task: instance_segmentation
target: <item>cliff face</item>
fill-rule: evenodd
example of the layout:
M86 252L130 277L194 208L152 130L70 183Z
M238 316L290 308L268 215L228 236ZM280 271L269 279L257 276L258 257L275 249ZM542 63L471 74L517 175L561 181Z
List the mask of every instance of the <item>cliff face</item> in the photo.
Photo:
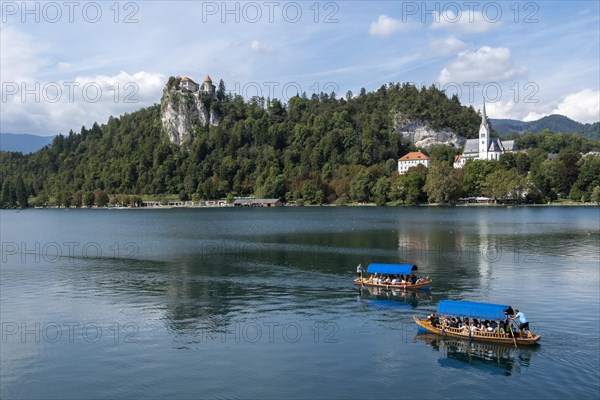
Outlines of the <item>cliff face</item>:
M195 127L212 125L217 125L219 122L218 116L206 106L208 100L201 95L189 93L184 93L174 88L164 88L163 95L161 101L161 117L162 125L168 135L170 142L180 145L189 140L192 132Z
M416 147L427 148L441 144L456 147L460 147L464 146L466 139L447 128L434 130L427 121L415 120L409 120L399 113L394 114L394 131L401 136L403 141L413 143Z

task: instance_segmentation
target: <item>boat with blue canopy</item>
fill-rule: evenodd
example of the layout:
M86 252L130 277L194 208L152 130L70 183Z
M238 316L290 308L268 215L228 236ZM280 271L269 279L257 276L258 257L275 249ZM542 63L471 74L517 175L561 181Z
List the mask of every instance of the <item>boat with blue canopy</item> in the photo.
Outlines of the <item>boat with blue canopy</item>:
M509 305L488 303L445 300L438 304L437 314L435 313L426 318L413 317L418 326L426 331L446 337L458 338L498 343L530 345L535 344L541 339L541 335L536 334L529 330L521 335L513 329L510 317L512 309Z
M413 264L396 264L370 263L366 271L370 276L365 276L360 275L354 280L354 284L368 287L372 287L388 289L408 289L412 290L421 289L428 289L433 282L427 278L420 278L413 274L419 268Z

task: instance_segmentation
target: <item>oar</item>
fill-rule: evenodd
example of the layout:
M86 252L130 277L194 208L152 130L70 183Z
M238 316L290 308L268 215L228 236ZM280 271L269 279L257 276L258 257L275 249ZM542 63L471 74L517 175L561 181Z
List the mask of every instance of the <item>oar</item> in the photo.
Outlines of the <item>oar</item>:
M514 335L514 331L513 331L511 322L514 322L508 317L506 318L509 318L509 327L513 341L516 349L517 348L518 348L515 336Z

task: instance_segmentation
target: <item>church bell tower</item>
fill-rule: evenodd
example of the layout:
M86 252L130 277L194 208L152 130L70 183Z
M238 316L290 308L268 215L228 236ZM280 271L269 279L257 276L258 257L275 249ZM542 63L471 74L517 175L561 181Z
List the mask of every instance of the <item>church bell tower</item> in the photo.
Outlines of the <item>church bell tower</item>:
M490 129L487 121L485 105L485 100L484 98L482 114L482 119L479 131L479 160L488 160L489 158L488 150L490 146Z

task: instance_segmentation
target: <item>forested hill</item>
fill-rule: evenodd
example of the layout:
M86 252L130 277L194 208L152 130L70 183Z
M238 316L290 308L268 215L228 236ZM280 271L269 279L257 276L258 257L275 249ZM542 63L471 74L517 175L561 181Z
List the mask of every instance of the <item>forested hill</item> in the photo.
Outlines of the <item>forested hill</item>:
M436 88L418 89L410 85L390 84L368 93L363 89L357 97L349 93L343 98L326 94L292 97L285 106L277 99L254 98L248 101L239 96L222 96L218 99L204 98L205 105L220 116L217 126L195 126L188 142L178 147L170 142L161 124L159 104L116 118L112 117L103 125L94 124L91 128L82 128L80 132L56 137L50 146L30 155L3 152L0 157L2 185L42 200L49 197L58 198L66 192L87 195L98 189L113 194L179 194L183 197L220 198L230 195L251 195L313 201L332 201L349 193L351 180L359 173L371 180L390 176L396 169L397 158L409 151L410 144L403 143L394 129L394 118L401 114L403 118L427 121L435 128L449 128L467 137L475 137L481 118L473 108L461 106L457 98L450 99Z
M567 134L578 134L596 140L600 140L600 122L596 122L592 124L586 124L580 123L562 115L553 114L542 118L538 120L528 122L508 119L494 119L491 121L494 128L500 136L513 136L516 134L522 134L530 132L538 133L546 129L553 132L559 132Z

